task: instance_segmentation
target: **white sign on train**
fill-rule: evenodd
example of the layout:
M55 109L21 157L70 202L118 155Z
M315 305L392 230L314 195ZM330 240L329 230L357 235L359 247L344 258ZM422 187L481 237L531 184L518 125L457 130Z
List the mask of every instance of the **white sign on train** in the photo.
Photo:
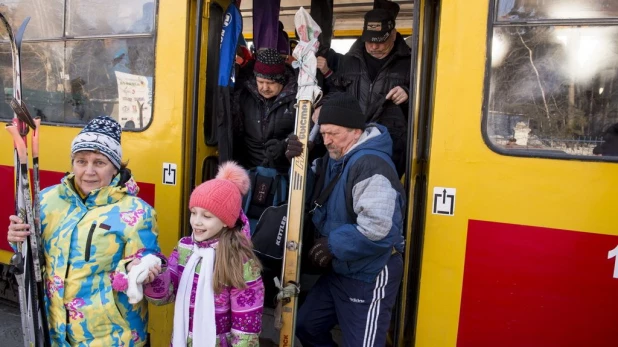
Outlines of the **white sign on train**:
M432 214L435 214L449 216L454 216L455 209L456 193L456 188L434 187L433 193L432 210Z

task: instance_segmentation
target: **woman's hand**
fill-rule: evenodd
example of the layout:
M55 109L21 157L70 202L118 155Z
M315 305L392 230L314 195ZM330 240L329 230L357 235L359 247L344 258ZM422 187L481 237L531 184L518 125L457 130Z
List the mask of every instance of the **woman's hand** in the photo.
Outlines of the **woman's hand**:
M22 219L14 215L9 216L10 223L8 228L7 239L8 241L14 243L18 242L22 242L26 240L26 237L30 235L29 224L24 224Z
M147 284L152 282L161 272L161 266L156 266L153 268L149 269L148 279L147 277L142 284ZM130 272L131 268L135 265L137 265L141 263L141 259L135 259L132 261L126 266L127 272Z

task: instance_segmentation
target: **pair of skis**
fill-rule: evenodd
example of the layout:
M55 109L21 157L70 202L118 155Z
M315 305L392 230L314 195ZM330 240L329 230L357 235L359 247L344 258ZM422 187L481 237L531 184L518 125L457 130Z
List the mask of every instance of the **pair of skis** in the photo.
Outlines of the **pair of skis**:
M276 311L276 322L280 320L280 346L285 347L294 345L297 304L297 295L299 291L300 266L302 233L305 205L305 194L307 171L308 145L311 129L311 116L313 109L313 105L322 94L317 84L316 74L317 60L315 54L319 47L318 37L322 30L306 10L302 6L295 15L294 22L300 41L293 53L299 70L298 82L296 124L294 132L303 146L302 154L292 159L291 168L285 243L282 272L283 276L278 297L278 307Z
M33 119L22 100L21 87L21 67L20 56L21 44L25 30L30 18L26 18L15 35L5 16L0 13L0 22L5 26L9 39L11 48L13 68L13 97L10 104L14 112L13 121L5 127L12 137L14 144L14 163L16 183L15 199L16 203L16 215L29 225L30 234L25 242L18 244L17 251L11 259L11 270L17 278L24 346L44 347L51 346L44 302L44 283L42 274L44 263L43 251L41 241L40 203L39 198L40 189L39 170L39 135L40 119ZM33 168L33 188L31 192L29 177L28 164L27 135L32 128L31 145Z

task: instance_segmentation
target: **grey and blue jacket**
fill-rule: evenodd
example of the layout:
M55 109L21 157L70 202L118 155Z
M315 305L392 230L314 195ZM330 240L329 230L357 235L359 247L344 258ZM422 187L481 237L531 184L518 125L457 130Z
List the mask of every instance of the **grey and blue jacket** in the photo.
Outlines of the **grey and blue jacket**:
M317 230L323 236L328 237L328 246L334 257L332 265L335 272L348 277L371 283L386 264L393 252L402 252L404 243L403 234L403 215L405 208L405 193L391 158L392 141L388 132L384 126L376 124L369 124L357 143L339 160L327 158L324 187L328 186L329 182L341 172L341 176L328 199L321 207L317 207L312 218Z

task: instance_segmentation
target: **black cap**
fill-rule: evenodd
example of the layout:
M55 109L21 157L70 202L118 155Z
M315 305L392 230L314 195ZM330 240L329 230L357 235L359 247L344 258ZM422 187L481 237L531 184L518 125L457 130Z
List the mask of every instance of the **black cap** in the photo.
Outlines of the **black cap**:
M338 94L333 94L321 107L320 114L318 120L318 124L331 124L353 129L365 130L365 116L362 111L358 102L352 95L345 93Z
M375 9L365 13L363 31L361 38L364 42L379 43L385 42L390 36L392 31L395 27L395 19L392 13L385 9Z

